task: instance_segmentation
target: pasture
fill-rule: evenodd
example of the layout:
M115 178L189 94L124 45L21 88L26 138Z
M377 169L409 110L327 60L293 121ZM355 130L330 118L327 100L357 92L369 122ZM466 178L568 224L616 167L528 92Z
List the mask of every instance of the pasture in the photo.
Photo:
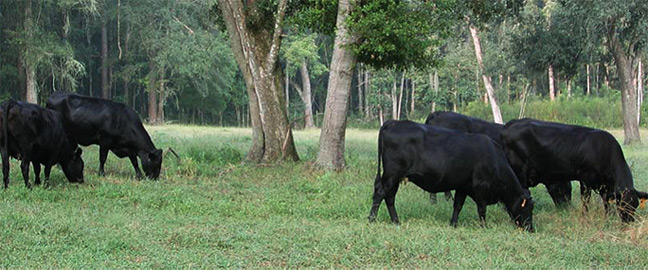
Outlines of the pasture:
M396 198L396 205L402 225L391 225L384 203L380 209L376 224L367 223L376 171L376 130L348 129L346 142L348 169L341 172L325 172L311 167L309 163L317 155L319 130L295 131L296 143L302 162L266 166L240 163L250 143L250 131L246 129L199 127L170 125L159 127L147 127L158 149L172 146L181 157L180 163L170 155L165 158L160 181L136 181L129 161L110 154L106 166L106 178L98 177L98 146L84 147L86 184L69 184L58 167L53 169L50 188L36 187L30 191L24 187L17 160L12 161L10 189L0 192L0 268L103 268L142 267L150 268L207 267L321 267L521 268L645 268L648 263L648 209L638 210L638 222L627 225L621 223L617 215L605 216L599 195L593 196L588 213L581 211L578 184L574 182L572 207L557 210L543 186L531 190L535 201L534 222L537 233L531 234L517 230L500 205L488 206L486 228L480 227L474 202L468 199L460 215L458 229L448 226L453 206L439 195L439 203L430 206L427 194L410 182L401 188ZM624 152L634 174L636 189L648 191L648 146L624 147ZM621 139L622 132L617 130L612 133Z

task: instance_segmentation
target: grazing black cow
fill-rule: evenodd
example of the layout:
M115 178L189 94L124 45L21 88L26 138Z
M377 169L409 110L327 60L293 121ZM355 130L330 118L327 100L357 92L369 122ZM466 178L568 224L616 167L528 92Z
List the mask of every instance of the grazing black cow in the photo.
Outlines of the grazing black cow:
M486 205L502 202L516 225L533 232L532 217L533 202L527 190L523 189L507 161L503 151L488 137L478 134L468 134L448 129L430 126L409 121L386 121L380 130L378 144L378 169L374 185L373 202L369 216L369 222L374 221L380 204L385 200L392 222L400 223L394 206L395 198L401 179L405 177L423 189L429 192L455 191L454 211L450 222L452 226L456 226L459 213L468 195L476 202L480 219L485 224ZM383 167L383 172L381 177L381 159Z
M47 107L62 113L64 126L68 132L68 136L73 143L85 146L93 144L98 144L100 148L100 162L99 175L105 175L104 167L109 149L120 158L129 157L134 168L138 179L143 177L138 165L137 156L141 159L143 170L147 177L154 179L159 178L162 160L162 149L156 149L148 134L136 113L126 105L101 98L95 98L64 92L54 92L47 101Z
M606 131L579 126L548 122L531 119L522 119L509 121L501 132L502 140L506 154L512 167L522 182L529 182L528 185L534 185L539 178L545 181L564 181L561 179L573 179L580 180L586 204L589 193L589 189L593 189L599 193L603 199L605 207L609 209L608 199L616 200L621 219L625 222L634 221L634 212L640 200L648 198L648 194L635 190L631 171L625 160L622 150L616 139Z
M51 168L55 163L60 165L69 182L84 182L83 174L84 164L81 158L82 150L68 141L64 129L61 115L55 111L43 108L37 105L13 100L9 100L3 104L0 110L0 125L3 129L0 133L0 140L2 144L1 155L2 155L4 188L8 188L10 167L9 160L10 156L21 160L21 167L25 185L30 189L29 176L29 166L32 162L35 178L35 184L40 185L40 168L41 164L45 166L45 183L48 184Z
M496 142L501 145L501 131L504 125L490 122L480 119L471 117L458 113L441 111L430 113L425 122L427 125L439 126L462 131L467 133L482 134L488 136ZM571 200L571 181L557 181L555 182L546 182L544 183L555 205L561 207L569 205ZM436 194L430 194L431 197ZM529 186L522 186L526 188Z

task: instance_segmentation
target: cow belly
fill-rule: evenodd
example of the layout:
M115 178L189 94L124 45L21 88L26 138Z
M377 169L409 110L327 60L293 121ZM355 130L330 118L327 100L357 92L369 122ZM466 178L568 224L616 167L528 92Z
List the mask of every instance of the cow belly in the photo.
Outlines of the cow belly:
M408 175L407 177L409 181L414 183L422 189L431 192L442 192L454 190L461 189L465 188L468 184L460 178L456 178L450 179L444 176L443 178L417 175Z

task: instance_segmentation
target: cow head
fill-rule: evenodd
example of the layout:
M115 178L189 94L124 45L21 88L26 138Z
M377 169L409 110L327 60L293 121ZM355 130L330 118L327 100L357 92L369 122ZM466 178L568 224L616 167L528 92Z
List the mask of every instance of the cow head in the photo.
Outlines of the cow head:
M513 220L518 227L526 230L529 232L534 232L533 221L533 211L534 203L532 199L528 190L525 190L524 195L515 200L514 201L513 205L509 206L509 212Z
M634 190L627 190L622 192L617 198L619 199L617 206L620 216L623 222L635 222L634 213L642 201L648 200L648 193L643 192Z
M163 151L160 149L155 149L149 152L145 150L140 156L143 170L147 177L151 179L156 179L159 177L161 168L162 159L162 155Z
M84 167L84 163L81 157L82 153L81 148L77 148L71 158L62 164L62 168L65 175L69 182L73 182L84 183L84 177L83 173Z

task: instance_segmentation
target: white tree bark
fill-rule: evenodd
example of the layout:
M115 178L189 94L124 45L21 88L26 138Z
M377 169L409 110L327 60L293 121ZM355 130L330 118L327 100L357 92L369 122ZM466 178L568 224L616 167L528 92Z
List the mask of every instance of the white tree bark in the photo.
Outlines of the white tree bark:
M496 123L502 124L503 122L499 106L494 91L492 84L491 78L485 74L485 67L483 62L481 46L477 28L472 24L470 23L468 17L467 20L469 23L469 27L474 45L475 53L482 76L486 90L490 103L494 121Z
M556 96L555 87L555 80L553 66L551 65L549 65L548 71L549 89L550 100L553 101L554 101Z

